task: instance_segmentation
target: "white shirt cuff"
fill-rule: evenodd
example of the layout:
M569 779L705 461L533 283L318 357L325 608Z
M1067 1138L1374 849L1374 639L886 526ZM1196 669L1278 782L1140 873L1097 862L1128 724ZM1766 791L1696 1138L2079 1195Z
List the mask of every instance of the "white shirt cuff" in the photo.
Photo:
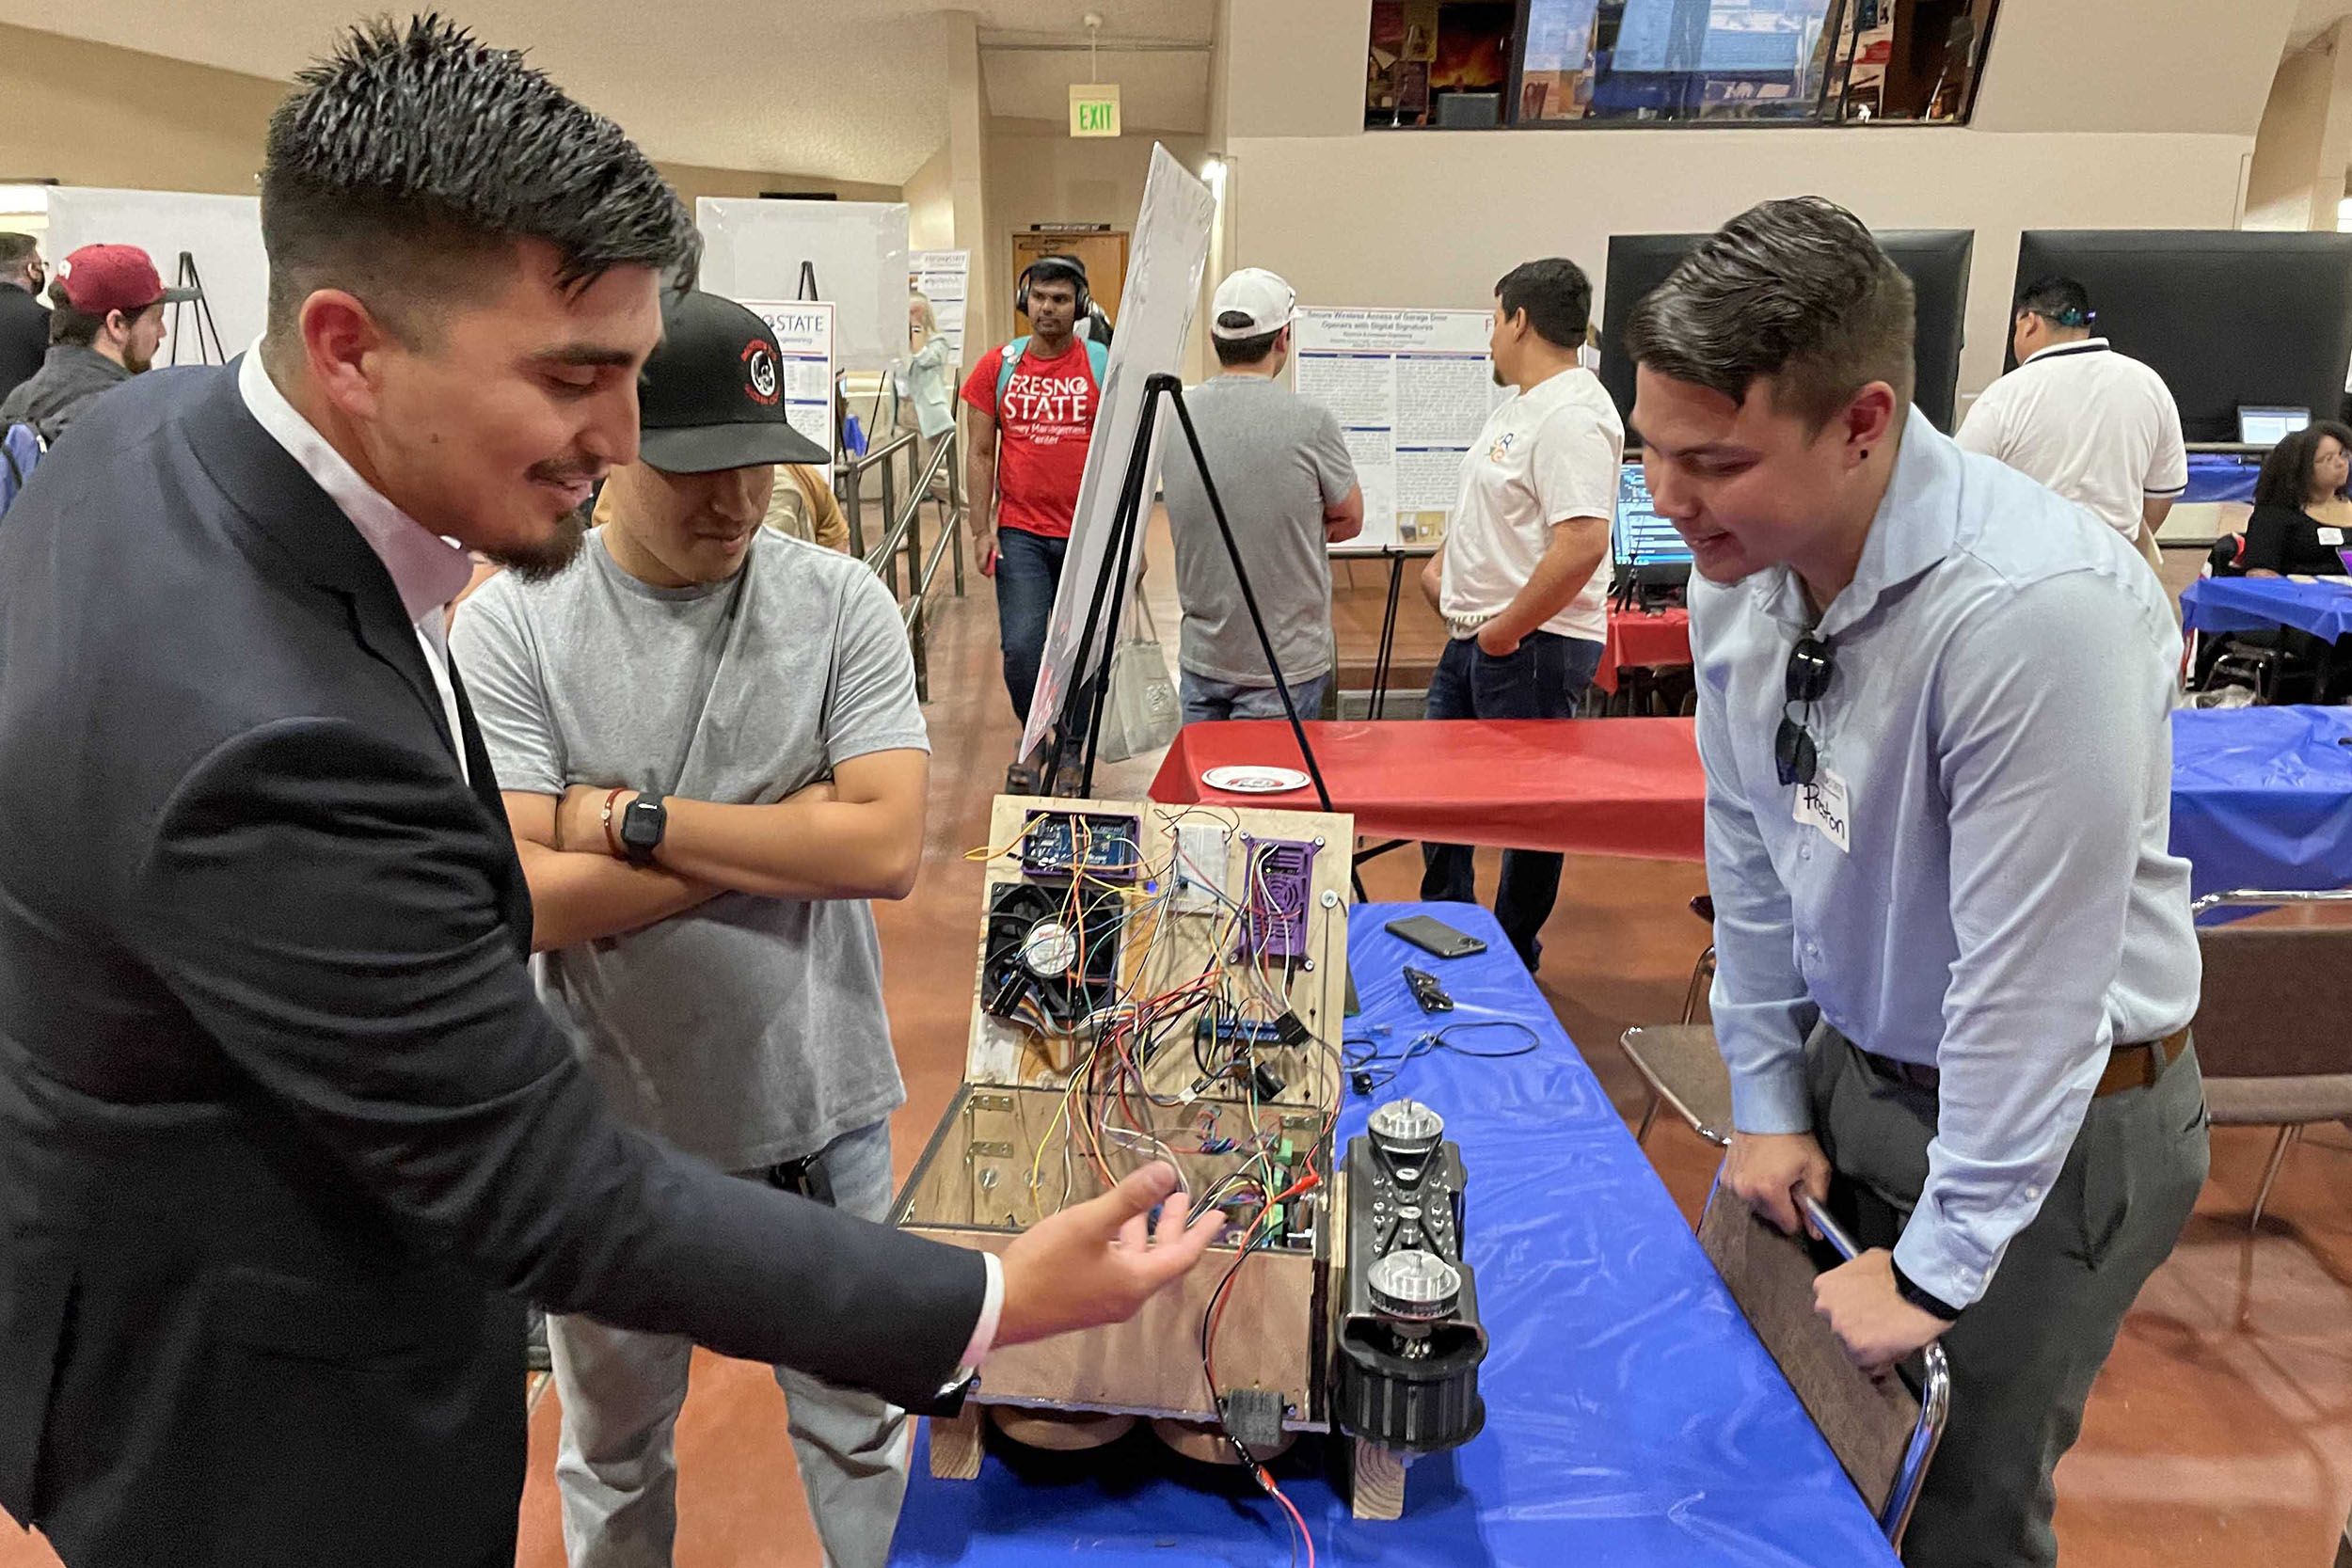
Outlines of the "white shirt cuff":
M1001 1259L993 1254L982 1254L987 1277L981 1310L971 1339L960 1362L961 1370L967 1373L977 1370L991 1352L998 1330L1004 1297Z

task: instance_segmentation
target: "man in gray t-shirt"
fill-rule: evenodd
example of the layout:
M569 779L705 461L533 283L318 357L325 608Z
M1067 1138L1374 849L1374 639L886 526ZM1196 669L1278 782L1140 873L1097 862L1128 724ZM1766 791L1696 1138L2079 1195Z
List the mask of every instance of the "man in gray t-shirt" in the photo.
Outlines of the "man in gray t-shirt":
M1363 499L1337 421L1329 411L1293 393L1277 380L1288 359L1295 296L1288 284L1271 272L1254 268L1234 272L1218 288L1213 304L1212 338L1223 372L1188 394L1185 401L1281 670L1301 719L1317 717L1333 676L1335 657L1327 546L1356 537L1363 525ZM1174 544L1178 596L1182 607L1181 690L1185 721L1284 717L1281 701L1191 453L1178 434L1165 450L1162 483Z
M921 859L930 750L908 644L894 598L858 560L761 528L777 464L825 460L781 420L773 345L756 316L729 301L690 293L665 311L665 340L643 372L643 463L612 473L578 561L548 581L493 577L460 609L451 639L508 810L532 897L543 994L621 1117L714 1164L880 1221L893 1196L887 1116L904 1101L883 1006L879 940L867 899L906 895ZM564 1410L558 1477L572 1568L663 1568L675 1531L675 1463L669 1433L686 1392L690 1343L555 1317L548 1340ZM904 1493L908 1445L903 1413L780 1369L793 1442L826 1556L845 1568L882 1568Z

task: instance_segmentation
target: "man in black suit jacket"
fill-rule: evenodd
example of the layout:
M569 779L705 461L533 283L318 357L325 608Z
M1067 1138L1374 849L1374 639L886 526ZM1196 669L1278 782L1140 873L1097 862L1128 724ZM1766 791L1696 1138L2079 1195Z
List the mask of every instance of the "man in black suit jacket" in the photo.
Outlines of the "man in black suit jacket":
M577 545L588 485L636 449L634 378L659 335L657 277L688 249L686 214L633 146L516 59L434 22L370 27L305 78L272 124L262 226L272 262L272 327L254 356L227 369L158 372L107 399L36 472L0 538L0 792L13 830L0 835L0 1507L42 1530L73 1567L511 1564L524 1449L523 1298L797 1369L923 1408L989 1347L1125 1316L1200 1257L1216 1220L1188 1225L1165 1165L1023 1235L999 1261L922 1242L702 1166L614 1122L533 998L523 963L532 918L488 763L443 639L443 605L466 577L453 538L526 569L549 569Z
M39 302L45 276L36 236L0 230L0 400L40 370L48 351L50 314Z

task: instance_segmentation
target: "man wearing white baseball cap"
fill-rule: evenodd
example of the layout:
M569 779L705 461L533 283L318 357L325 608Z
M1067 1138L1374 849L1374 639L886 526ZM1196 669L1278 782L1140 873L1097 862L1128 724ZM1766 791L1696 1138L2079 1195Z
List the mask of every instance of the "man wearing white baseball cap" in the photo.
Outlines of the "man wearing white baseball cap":
M1246 268L1230 275L1215 293L1210 332L1222 372L1187 395L1186 403L1286 682L1302 719L1317 717L1335 670L1327 545L1356 537L1363 524L1363 499L1339 425L1330 411L1294 393L1278 379L1289 356L1296 293L1283 278L1264 269ZM1164 456L1162 483L1175 549L1178 595L1183 609L1180 689L1185 721L1284 717L1281 702L1194 462L1179 442Z

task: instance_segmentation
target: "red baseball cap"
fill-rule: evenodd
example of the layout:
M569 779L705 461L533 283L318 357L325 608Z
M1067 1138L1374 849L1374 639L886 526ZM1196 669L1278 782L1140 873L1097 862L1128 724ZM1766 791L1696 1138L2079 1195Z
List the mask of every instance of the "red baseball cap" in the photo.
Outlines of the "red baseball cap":
M199 297L196 289L166 289L155 265L147 251L132 245L83 245L59 261L55 268L56 281L63 290L68 303L76 310L102 318L116 309L133 315L157 303L182 303Z

